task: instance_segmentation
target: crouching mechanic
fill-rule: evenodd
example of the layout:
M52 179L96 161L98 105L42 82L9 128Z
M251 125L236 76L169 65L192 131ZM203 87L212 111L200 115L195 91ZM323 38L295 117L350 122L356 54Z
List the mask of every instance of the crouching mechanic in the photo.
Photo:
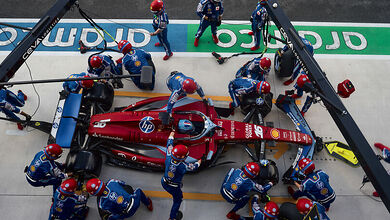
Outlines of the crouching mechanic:
M285 85L290 85L298 76L300 72L302 67L301 64L298 59L294 58L295 62L292 76L291 78L283 83ZM302 37L301 38L302 42L303 42L311 55L313 55L314 54L314 50L312 45L310 41ZM282 53L288 50L289 48L286 44L282 50Z
M19 121L21 120L15 113L21 114L25 117L27 121L31 120L31 116L20 109L17 107L23 107L27 98L27 96L20 90L18 90L18 95L15 94L11 91L4 88L3 87L0 91L0 112L3 112L6 116L8 118ZM20 122L16 122L19 130L23 130L23 126Z
M56 160L61 157L62 153L62 148L57 144L51 144L46 146L43 150L37 153L29 166L26 166L25 171L27 181L33 186L36 187L44 186L53 185L53 195L56 189L60 186L62 180L68 177L68 174L63 172L63 165L55 161Z
M249 94L256 93L260 96L260 95L269 93L271 88L269 83L265 81L260 81L251 79L244 77L240 78L237 78L230 82L228 86L230 96L233 101L229 104L229 108L232 110L232 114L234 113L233 109L240 106L240 101L239 97L243 95ZM261 103L265 101L260 97L255 101L260 104Z
M306 176L301 185L295 181L295 185L299 188L295 191L291 186L288 187L288 191L291 196L295 199L300 197L305 196L314 201L318 202L325 207L326 211L328 211L331 203L335 200L336 196L334 191L329 183L329 177L324 171L320 170L315 171L315 165L311 159L304 158L299 161L298 166L300 171Z
M118 69L117 65L115 63L109 55L98 54L96 55L92 55L88 58L88 62L89 66L88 69L88 73L92 75L92 76L101 77L106 77L114 75L121 75L122 71ZM114 88L123 88L123 84L120 79L113 79L112 82Z
M54 199L52 204L50 210L49 220L59 219L62 220L82 220L86 218L89 209L86 204L87 204L87 197L83 195L76 195L75 193L77 186L77 182L73 177L64 181L61 185L55 192L53 197Z
M199 43L199 39L208 26L211 26L212 37L215 44L219 42L217 35L217 28L221 23L223 13L224 9L221 0L200 0L200 1L197 7L197 13L201 20L200 19L200 24L197 32L195 36L194 46L197 47Z
M170 74L166 81L168 89L171 91L171 94L168 101L167 107L167 111L172 117L172 110L174 105L179 98L188 94L192 94L196 91L203 101L207 102L203 90L193 78L185 76L182 72L175 71Z
M246 77L249 78L256 80L262 81L266 81L267 78L269 74L271 65L271 61L268 57L265 57L261 58L255 58L245 64L238 70L236 74L236 78Z
M145 196L144 192L138 187L134 192L132 187L128 185L124 182L120 180L110 179L106 184L98 178L94 178L87 181L86 188L89 193L94 196L97 196L97 200L99 213L102 219L106 220L123 219L133 216L139 207L141 202L146 206L149 211L153 211L153 207L151 199Z
M253 12L250 19L251 23L251 27L252 31L247 34L252 35L254 35L254 39L255 45L250 49L253 51L258 50L260 46L261 36L261 31L263 28L265 24L267 16L267 12L265 8L265 7L262 6L266 4L266 0L259 0L256 8Z
M236 214L237 211L245 206L248 202L250 198L247 194L251 191L255 191L261 194L266 194L269 189L274 185L270 182L264 186L259 184L255 183L253 179L259 174L260 170L259 164L254 162L250 162L245 165L242 169L237 169L231 168L231 169L226 176L222 184L220 191L223 197L226 201L236 205L229 212L226 216L229 219L240 219L240 215Z
M254 216L252 217L241 217L240 220L261 220L272 219L276 219L279 213L279 209L278 205L274 202L271 201L266 203L266 204L263 209L259 204L260 203L259 198L259 197L257 194L253 196L252 203L252 211Z
M93 80L81 80L79 81L65 81L63 84L63 88L66 92L71 93L78 93L80 92L82 88L84 88L88 89L93 87ZM74 78L86 78L90 77L90 75L84 72L83 72L79 74L72 74L68 77L69 79Z
M155 32L150 33L151 37L157 35L159 42L155 44L156 47L161 46L163 46L166 53L166 54L163 58L163 60L168 60L173 54L170 47L170 43L168 41L168 31L167 26L169 23L168 16L164 9L164 5L162 0L154 0L151 4L150 8L152 13L154 14L153 23L152 25L155 31Z
M173 130L169 136L167 143L166 155L165 164L165 170L164 175L161 180L161 184L166 191L172 195L173 199L173 204L170 213L170 220L179 219L182 214L179 210L181 204L183 199L183 194L181 189L182 185L182 181L184 174L188 171L194 171L198 169L201 163L201 159L194 163L186 163L185 161L189 153L188 148L184 145L179 145L173 146L175 132Z
M305 198L301 198L297 200L296 206L297 210L302 214L305 215L309 213L309 212L313 207L315 204L317 207L318 213L320 218L319 219L315 218L313 219L318 220L329 220L331 219L327 216L325 207L323 206L319 203L314 201L314 202L309 199Z
M304 84L307 83L311 83L308 77L304 71L302 70L301 74L298 78L296 83L294 86L295 89L297 93L295 94L294 95L294 90L286 90L285 93L287 95L291 95L291 97L295 99L303 96L304 88ZM309 93L307 96L304 104L301 111L302 116L304 116L312 104L315 99Z
M122 68L122 73L124 73L123 68L129 72L130 76L137 75L137 76L130 77L134 83L138 88L142 89L153 90L155 82L155 68L150 54L141 49L133 49L131 43L126 40L121 40L118 44L118 49L125 55L121 59L117 60L118 67L121 71ZM142 73L142 67L149 66L153 67L152 78L152 86L147 86L141 84L141 78L140 74Z

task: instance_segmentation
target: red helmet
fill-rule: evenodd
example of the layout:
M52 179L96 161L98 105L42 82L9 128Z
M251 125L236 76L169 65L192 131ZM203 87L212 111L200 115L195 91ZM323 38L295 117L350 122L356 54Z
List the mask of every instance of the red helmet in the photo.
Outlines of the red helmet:
M59 190L62 195L67 196L73 195L77 187L77 183L75 179L73 177L62 182L62 184L60 186Z
M61 158L62 150L62 149L60 145L56 144L49 144L51 145L47 145L44 149L44 152L47 158L51 160L54 160L59 158L60 156Z
M267 0L259 0L259 2L261 5L265 5Z
M172 158L177 161L184 161L186 158L188 156L189 152L188 148L184 145L176 145L172 150Z
M243 170L243 171L245 174L247 176L251 178L255 178L259 173L260 171L260 167L258 163L252 162L250 162L246 164Z
M84 88L92 88L94 83L93 80L82 80L81 82L81 86ZM85 76L83 77L86 78L91 77L87 75Z
M257 83L256 89L259 94L265 94L270 93L271 86L270 85L267 81L261 81Z
M313 204L311 200L306 198L302 198L298 199L298 200L296 204L296 208L297 206L298 211L304 214L306 214L310 211L313 206Z
M87 182L86 187L87 192L91 194L92 195L100 196L103 192L105 190L105 186L104 182L97 178L92 178L94 179L91 179Z
M150 9L153 13L157 13L163 9L163 1L161 0L154 0L151 4Z
M124 54L125 54L131 51L132 47L131 43L129 41L125 40L121 40L118 44L118 48L120 51L121 52Z
M273 219L277 217L279 213L279 208L277 204L275 202L271 201L267 203L266 204L264 208L264 213L267 217L268 218Z
M297 81L297 85L301 88L303 88L303 86L306 82L310 82L310 81L307 75L303 74L302 74L298 77Z
M311 159L308 158L304 158L300 160L298 164L299 168L303 173L307 175L308 174L312 173L314 171L315 167L315 165Z
M260 61L260 67L264 70L266 70L270 68L271 64L271 60L267 57L263 57Z
M95 55L91 57L90 62L90 66L93 68L99 68L101 67L103 63L103 59L99 56Z
M197 86L194 80L190 79L187 79L183 81L182 86L182 87L184 91L185 92L189 94L193 94L196 91L197 87Z

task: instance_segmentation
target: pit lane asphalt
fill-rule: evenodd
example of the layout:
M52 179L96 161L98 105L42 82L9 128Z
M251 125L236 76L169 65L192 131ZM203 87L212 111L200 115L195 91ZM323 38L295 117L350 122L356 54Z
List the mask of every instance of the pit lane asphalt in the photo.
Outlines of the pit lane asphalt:
M390 23L390 1L386 0L362 0L358 1L354 0L341 0L337 1L319 0L280 0L279 2L288 17L293 21L310 21L333 22L386 23ZM121 0L112 0L108 1L94 0L79 0L80 6L85 9L94 13L98 16L102 18L135 19L147 19L152 18L149 8L152 1L138 0L125 1ZM57 1L51 0L3 0L0 9L0 17L7 18L39 18ZM224 19L235 20L249 20L251 14L257 2L256 0L224 0L224 6L225 10L224 15ZM198 0L166 0L165 3L168 14L171 19L199 19L195 13ZM77 11L66 13L65 18L81 18ZM97 18L95 15L90 17Z

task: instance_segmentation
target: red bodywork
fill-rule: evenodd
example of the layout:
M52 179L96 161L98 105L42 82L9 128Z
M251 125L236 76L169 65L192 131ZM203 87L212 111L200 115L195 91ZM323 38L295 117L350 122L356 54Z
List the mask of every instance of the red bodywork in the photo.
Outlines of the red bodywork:
M194 99L185 97L177 101L173 110L173 126L177 125L179 119L187 119L193 122L204 122L200 115L192 114L176 114L175 111L200 111L209 117L213 123L219 126L212 137L203 137L197 140L184 140L176 141L189 147L190 154L189 155L191 160L200 159L205 155L213 155L217 150L217 146L224 143L251 142L258 140L270 140L307 145L312 143L311 137L303 133L277 128L273 128L219 118L217 113L213 106L207 105L201 101ZM93 137L132 143L140 143L147 146L153 147L165 155L166 143L171 130L169 127L163 126L158 113L165 111L166 104L156 110L147 111L137 110L148 105L168 99L169 96L153 98L144 100L131 105L119 112L94 115L91 118L88 134ZM147 165L160 166L164 165L164 156L159 158L151 157L130 152L112 149L113 154L132 161ZM189 138L189 135L176 133L175 138Z

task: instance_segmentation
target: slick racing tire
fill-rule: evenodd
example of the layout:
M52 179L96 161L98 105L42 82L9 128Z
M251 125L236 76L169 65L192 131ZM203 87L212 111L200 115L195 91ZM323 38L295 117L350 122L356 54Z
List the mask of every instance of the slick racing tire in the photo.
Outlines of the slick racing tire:
M276 52L275 54L274 63L274 68L276 76L281 78L284 77L291 77L291 76L293 73L294 66L295 60L292 50L290 49L284 52L283 51L280 47Z
M258 184L263 185L268 184L266 183L272 182L274 186L275 185L279 182L279 174L278 169L275 162L271 160L268 160L271 162L266 166L261 168L259 173L255 180Z
M99 177L101 171L102 163L102 158L100 154L96 152L87 151L81 150L78 150L74 151L70 151L66 159L66 172L71 172L78 175L79 176L83 176L85 180L94 177Z
M280 220L302 220L304 217L304 215L300 214L296 207L296 204L289 202L285 202L280 206L278 218Z
M256 99L259 97L258 94L250 94L242 96L241 101L241 106L240 104L241 112L245 115L246 115L251 111L254 106L257 107L256 103ZM262 97L265 101L265 103L261 106L259 107L259 111L264 119L272 109L272 104L273 94L271 93L267 93L269 94L262 95Z
M84 100L98 104L102 107L104 111L109 111L112 106L114 98L114 90L112 86L108 83L96 82L92 88L87 90L83 93L84 97Z

